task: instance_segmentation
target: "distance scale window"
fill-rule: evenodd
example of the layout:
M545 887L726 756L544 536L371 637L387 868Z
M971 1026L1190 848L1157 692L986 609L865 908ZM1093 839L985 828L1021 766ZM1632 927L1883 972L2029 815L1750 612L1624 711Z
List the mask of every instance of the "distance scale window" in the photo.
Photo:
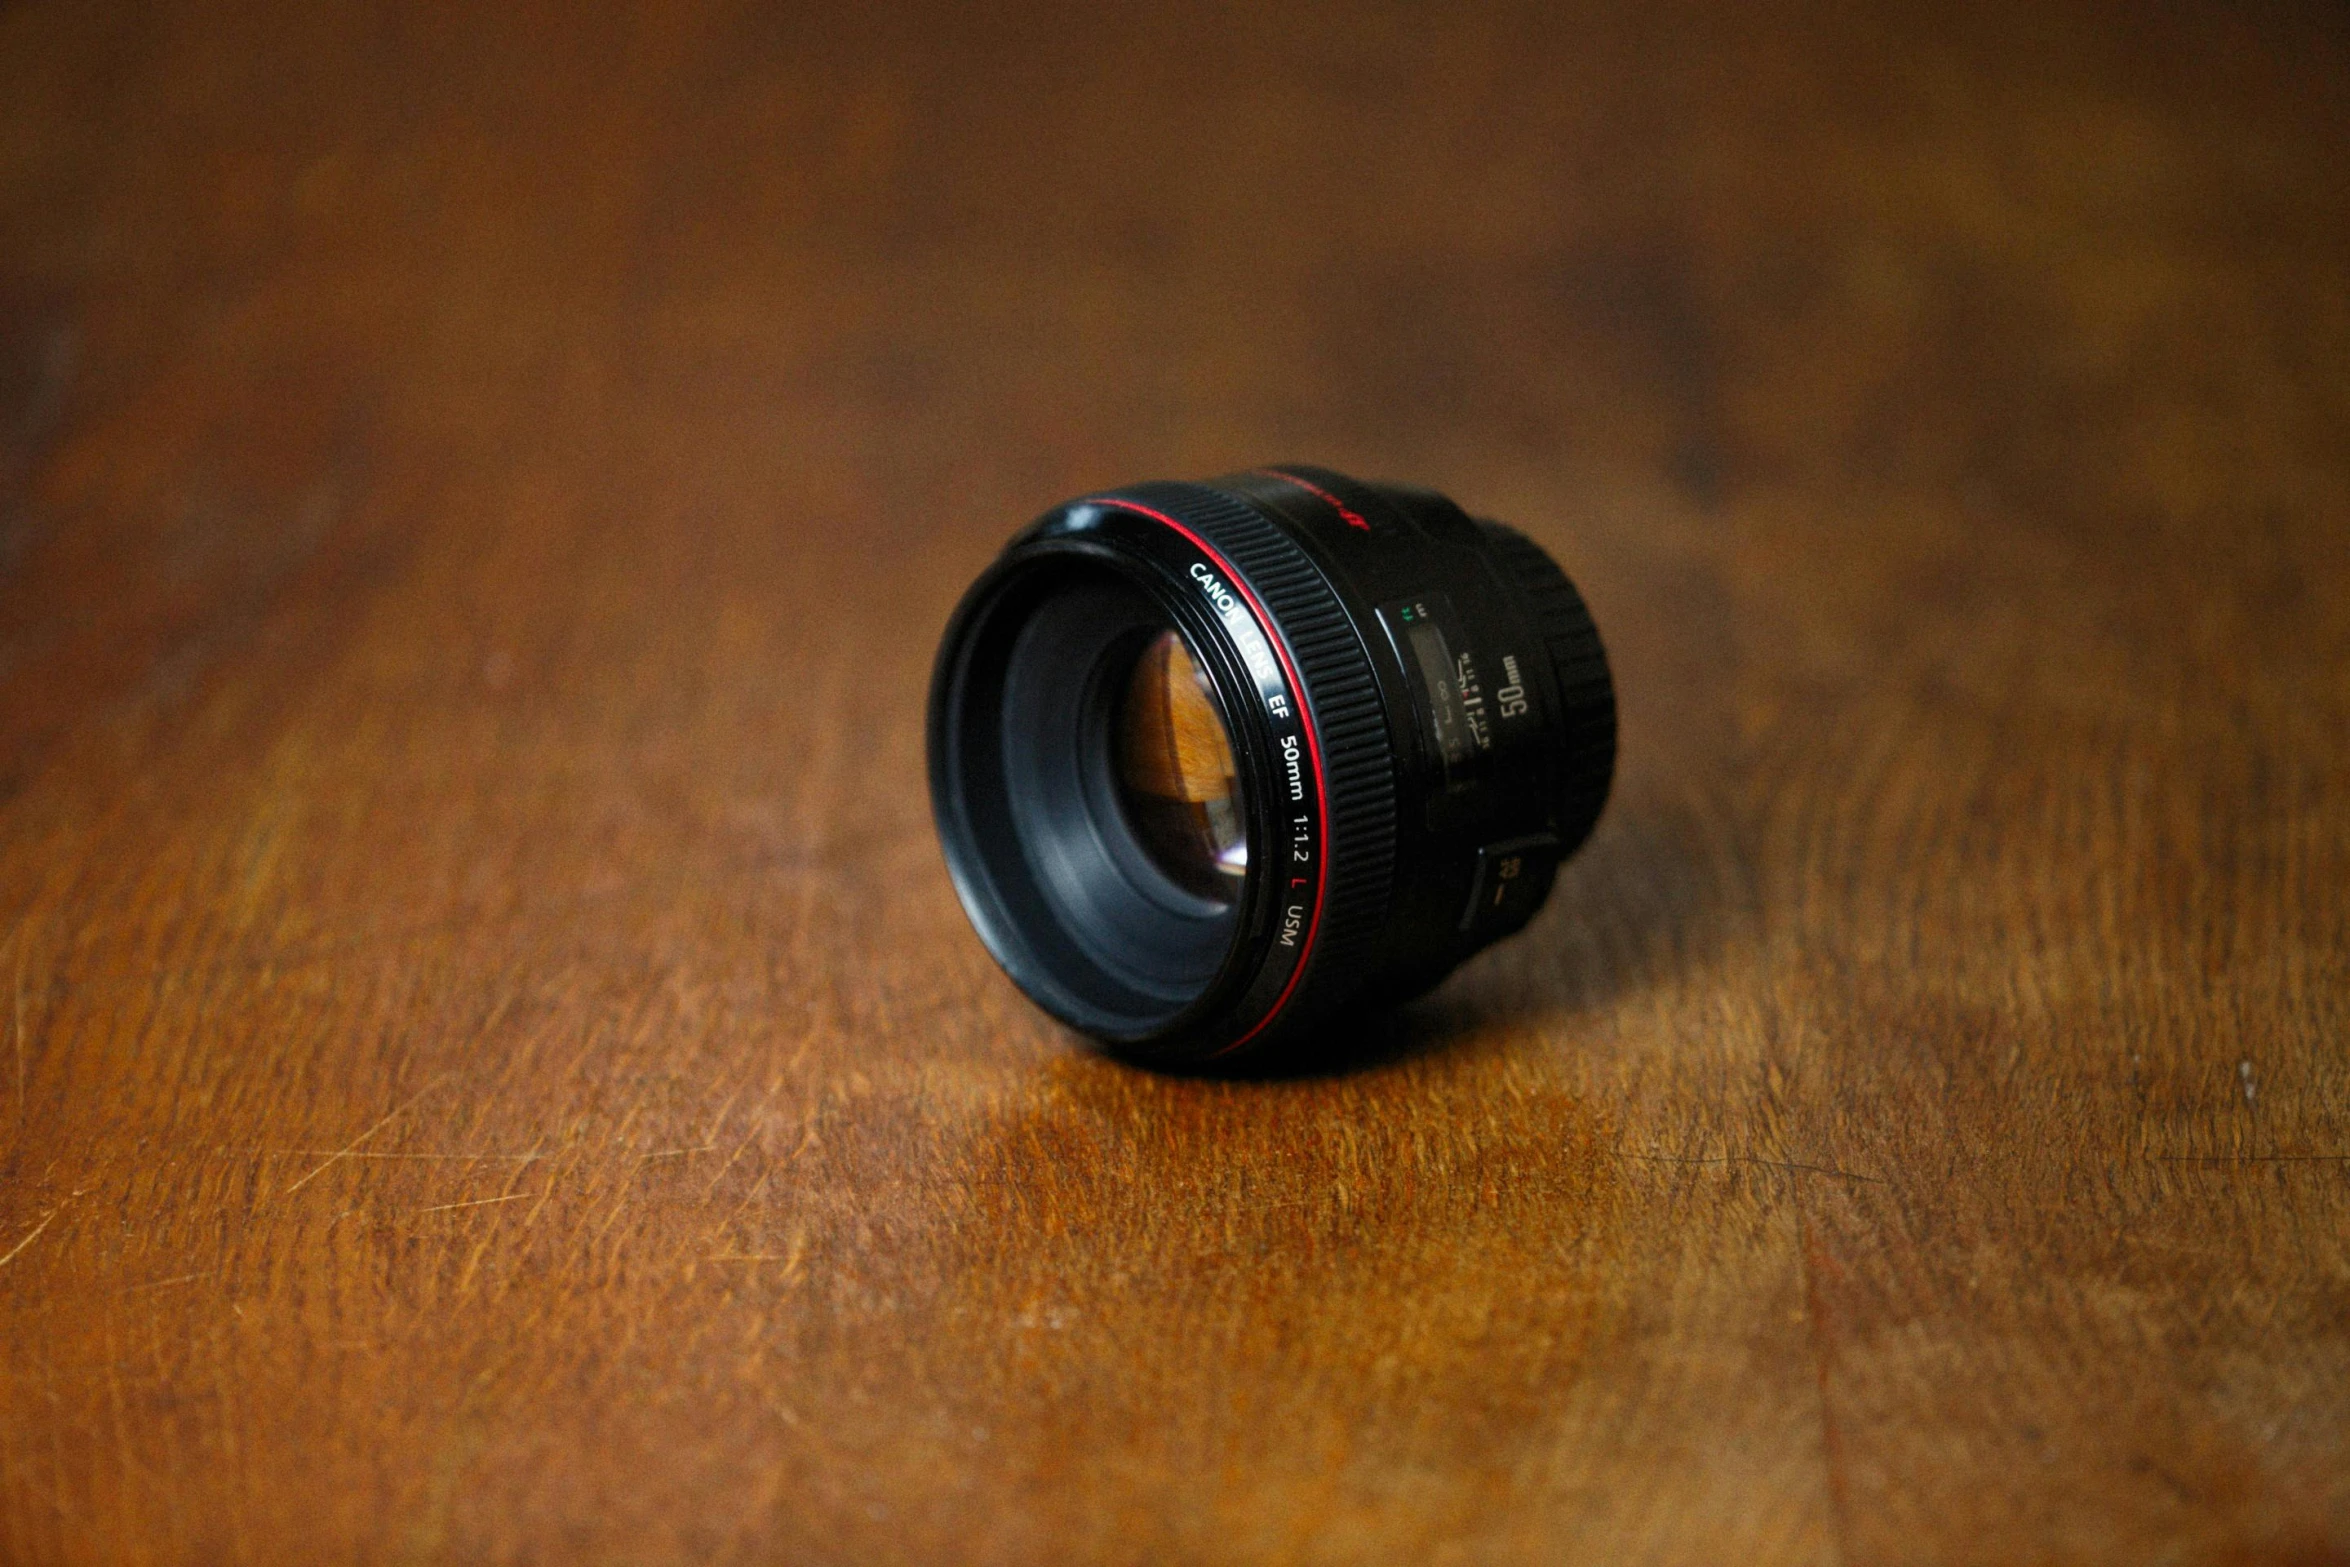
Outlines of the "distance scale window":
M1444 626L1455 618L1444 596L1433 594L1381 606L1378 612L1392 642L1420 686L1429 736L1444 777L1443 795L1456 798L1472 789L1484 758L1494 747L1496 722L1526 715L1529 700L1515 657L1503 658L1503 685L1488 693L1471 649L1455 647ZM1522 921L1538 900L1556 855L1556 839L1545 833L1487 845L1480 849L1460 927L1466 932L1480 925Z
M1458 620L1444 595L1432 594L1381 606L1378 612L1392 642L1421 687L1425 720L1449 790L1471 783L1477 764L1494 748L1496 721L1526 714L1528 698L1513 657L1505 660L1504 685L1489 693L1473 652L1455 644L1444 628Z

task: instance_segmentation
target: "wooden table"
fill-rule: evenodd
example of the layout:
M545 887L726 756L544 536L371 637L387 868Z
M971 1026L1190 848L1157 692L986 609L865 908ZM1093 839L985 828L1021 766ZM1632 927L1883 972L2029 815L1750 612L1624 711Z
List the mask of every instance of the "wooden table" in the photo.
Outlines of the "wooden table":
M0 16L0 1559L30 1561L2293 1562L2350 1561L2350 24L2329 4L2131 6L1993 0L1978 7L1255 11L673 8L614 13L16 5ZM1357 1066L1271 1080L1171 1079L1112 1064L1044 1021L992 967L950 894L922 788L920 698L945 612L1014 525L1073 492L1284 457L1432 484L1536 534L1584 585L1616 661L1624 758L1611 811L1539 922L1369 1040Z

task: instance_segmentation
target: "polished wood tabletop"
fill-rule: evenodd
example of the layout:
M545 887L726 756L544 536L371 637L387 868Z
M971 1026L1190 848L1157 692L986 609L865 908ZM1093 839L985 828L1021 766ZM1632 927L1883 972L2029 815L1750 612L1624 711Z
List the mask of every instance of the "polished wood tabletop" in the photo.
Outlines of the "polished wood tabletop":
M0 1549L6 1562L2350 1562L2350 15L2331 3L1108 8L79 6L0 9ZM1623 751L1609 812L1533 927L1300 1069L1237 1078L1137 1071L1048 1022L994 967L954 900L927 810L921 705L944 617L1013 528L1073 493L1288 459L1433 486L1538 538L1582 585L1614 660Z

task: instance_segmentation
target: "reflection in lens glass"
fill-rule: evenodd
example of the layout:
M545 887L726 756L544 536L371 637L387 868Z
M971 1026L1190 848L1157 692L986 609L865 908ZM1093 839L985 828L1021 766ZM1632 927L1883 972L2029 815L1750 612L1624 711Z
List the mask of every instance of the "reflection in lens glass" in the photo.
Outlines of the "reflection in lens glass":
M1231 743L1205 680L1179 634L1169 630L1159 635L1139 657L1122 698L1117 723L1117 777L1129 819L1152 860L1177 884L1204 897L1227 903L1236 897L1247 867L1246 833L1235 794L1235 764Z

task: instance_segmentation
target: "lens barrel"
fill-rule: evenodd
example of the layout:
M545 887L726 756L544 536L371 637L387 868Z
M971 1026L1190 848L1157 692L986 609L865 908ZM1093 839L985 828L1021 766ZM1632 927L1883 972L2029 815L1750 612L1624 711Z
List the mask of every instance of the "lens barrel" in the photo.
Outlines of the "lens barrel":
M1547 898L1559 862L1587 838L1607 798L1615 755L1615 705L1606 659L1580 595L1542 549L1503 524L1473 519L1437 493L1287 465L1196 483L1149 483L1066 502L1019 534L961 602L941 644L929 699L929 766L934 812L956 891L980 936L1017 985L1054 1016L1140 1061L1189 1064L1296 1044L1353 1003L1401 1001L1434 985L1470 954L1524 926Z

